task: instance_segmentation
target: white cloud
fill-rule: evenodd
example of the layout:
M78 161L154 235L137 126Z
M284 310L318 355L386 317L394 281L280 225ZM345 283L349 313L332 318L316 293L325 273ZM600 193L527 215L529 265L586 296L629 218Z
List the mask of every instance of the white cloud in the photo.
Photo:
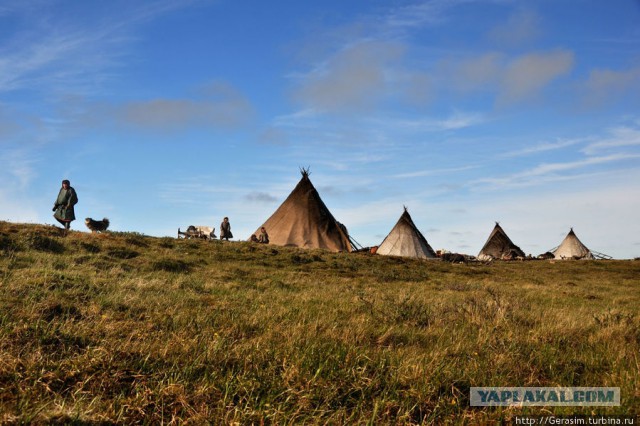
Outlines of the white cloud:
M640 67L635 67L625 70L597 69L591 71L588 78L581 88L582 92L582 106L589 107L596 107L621 98L629 96L633 96L637 98L640 94Z
M297 111L289 114L278 116L273 119L273 125L277 127L306 127L309 123L313 123L321 115L316 109L308 108L303 110Z
M391 176L391 178L400 179L421 177L439 175L448 173L452 173L474 169L479 166L475 166L471 165L469 166L457 167L425 170L413 172L398 174Z
M609 156L597 157L590 157L582 160L562 163L548 163L542 164L528 171L526 171L514 176L523 177L538 176L555 172L583 168L587 166L604 163L631 159L640 158L640 154L637 155L633 154L614 154Z
M253 191L246 195L245 197L248 201L260 203L274 203L280 200L276 197L266 192Z
M640 158L640 154L629 154L624 153L598 157L589 157L576 161L549 163L544 163L524 171L497 178L483 178L475 180L472 185L476 187L483 187L489 189L502 189L532 186L536 186L546 183L558 182L570 180L589 180L589 174L560 174L563 172L586 168L590 166L630 160L634 160ZM592 177L596 174L592 172Z
M169 183L163 183L159 185L158 192L158 197L165 202L176 205L197 205L201 206L208 205L212 205L215 199L246 191L247 188L234 187L216 184L216 179L211 176L200 176Z
M387 117L367 120L372 124L396 131L409 131L418 133L421 132L437 132L461 129L466 128L484 123L488 120L485 115L481 113L471 112L455 111L447 117L441 118L400 119Z
M116 117L125 123L149 129L172 129L186 127L235 127L245 123L253 116L253 108L247 99L237 93L230 93L223 99L208 99L204 100L182 99L157 99L146 101L132 102L116 109Z
M500 155L500 157L504 158L508 158L532 155L550 151L558 150L579 144L588 140L584 139L581 139L559 139L555 142L546 142L535 145L515 151L508 152Z
M483 114L475 113L469 113L455 112L454 114L447 118L436 123L435 129L447 130L451 130L464 128L480 124L486 121L486 120Z
M74 8L83 9L86 5L79 3L71 6L64 15L60 14L61 6L53 2L28 1L23 4L11 6L3 10L6 15L20 15L15 19L23 19L30 23L29 27L9 38L4 38L0 44L0 92L20 90L37 90L47 93L95 93L105 80L110 79L125 57L131 53L129 49L135 27L170 11L192 5L195 1L176 2L168 0L157 0L138 4L129 2L112 2L107 5L93 4L95 15L87 19L84 25L73 19Z
M541 98L546 88L556 80L570 73L574 65L574 53L568 50L559 49L555 51L530 53L518 56L510 56L501 52L490 51L477 55L464 55L460 58L453 56L440 61L436 69L435 86L439 88L445 93L450 90L469 97L475 93L488 94L496 97L496 105L502 106L515 104L537 98Z
M427 25L438 25L447 22L446 11L461 1L441 0L434 0L432 1L418 3L396 8L390 11L382 20L384 25L389 29L410 29Z
M36 166L38 162L37 156L25 148L9 148L0 151L0 161L3 165L2 170L2 174L6 174L4 182L12 182L11 187L21 191L27 188L37 174L36 170Z
M625 147L640 146L640 128L623 126L611 129L610 136L589 144L582 150L585 154L590 155L603 151L621 147Z
M489 52L481 55L468 58L463 60L453 66L451 71L446 65L443 79L453 85L454 89L466 92L480 89L495 88L504 72L504 63L506 58L503 54L495 52Z
M246 124L254 118L255 111L250 101L238 90L226 82L217 81L200 90L191 97L173 98L161 98L146 100L135 100L120 104L91 102L80 99L71 99L61 111L61 121L67 129L93 129L100 126L127 125L143 130L160 131L174 131L186 128L236 128Z
M38 174L38 156L24 147L15 148L15 147L8 146L0 149L0 163L2 166L0 169L0 179L5 183L0 190L0 220L6 219L19 222L34 222L39 220L38 209L38 203L33 201L28 195L32 183Z
M388 94L387 68L400 60L404 52L404 47L396 43L374 42L365 42L349 46L339 52L320 67L316 69L305 77L294 94L294 98L310 108L326 111L339 110L353 110L370 109Z
M557 50L552 52L534 53L520 56L513 60L506 68L498 99L498 104L508 104L525 100L532 97L537 97L540 93L549 83L563 75L569 73L573 67L574 61L574 54L567 50Z
M520 10L510 16L508 20L490 31L489 38L493 41L501 45L508 46L517 46L532 41L540 35L540 18L537 13L531 10Z

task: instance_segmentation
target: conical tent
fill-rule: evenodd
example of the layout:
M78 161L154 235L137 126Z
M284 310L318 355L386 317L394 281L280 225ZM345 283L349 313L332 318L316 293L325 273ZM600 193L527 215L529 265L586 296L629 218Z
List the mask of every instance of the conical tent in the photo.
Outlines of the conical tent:
M572 228L560 245L552 252L556 259L593 259L595 258L593 254L577 237Z
M302 179L282 204L255 233L257 236L261 227L265 227L268 234L270 244L285 246L294 246L304 248L319 248L337 252L350 252L352 249L346 228L336 220L324 203L309 178L308 170L302 170Z
M425 238L415 225L405 206L404 211L399 220L377 249L376 253L382 255L398 256L431 259L436 259L436 254Z
M496 221L496 224L488 239L478 255L478 260L503 259L512 259L516 257L525 257L525 253L517 246L512 242L500 225Z

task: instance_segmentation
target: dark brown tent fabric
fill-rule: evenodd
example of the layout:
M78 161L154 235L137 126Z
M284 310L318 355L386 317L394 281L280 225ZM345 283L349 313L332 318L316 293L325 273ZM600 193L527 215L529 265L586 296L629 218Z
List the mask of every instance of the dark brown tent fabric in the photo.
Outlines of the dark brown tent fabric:
M302 178L288 197L263 225L269 236L270 244L285 246L294 246L304 248L319 248L337 252L350 252L352 249L346 229L334 217L321 199L319 194L309 179L308 171L302 169ZM260 226L256 233L260 231Z
M376 253L382 255L410 257L416 258L435 259L437 258L436 254L420 231L417 228L406 208L396 224L377 249Z
M478 260L501 259L511 259L519 256L521 257L525 257L525 253L517 246L513 243L497 222L488 239L478 255Z

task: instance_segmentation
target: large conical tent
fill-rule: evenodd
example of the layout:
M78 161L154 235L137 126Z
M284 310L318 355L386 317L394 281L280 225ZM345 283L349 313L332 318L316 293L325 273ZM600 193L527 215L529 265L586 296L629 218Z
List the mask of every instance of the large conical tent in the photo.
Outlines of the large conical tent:
M304 248L318 248L330 250L336 252L351 252L352 248L346 228L336 220L324 203L309 178L308 170L301 169L302 178L294 189L281 205L263 225L268 233L270 244L285 246L294 246ZM257 235L261 227L254 233Z
M417 228L408 212L406 206L399 220L377 249L376 253L382 255L398 256L431 259L435 259L436 255L434 251L428 243L426 239Z
M513 259L516 257L525 257L524 252L512 242L500 225L496 221L496 224L488 239L478 255L478 260L503 259Z
M556 249L551 251L554 255L556 259L609 259L612 257L592 251L585 246L578 238L572 228L562 242Z

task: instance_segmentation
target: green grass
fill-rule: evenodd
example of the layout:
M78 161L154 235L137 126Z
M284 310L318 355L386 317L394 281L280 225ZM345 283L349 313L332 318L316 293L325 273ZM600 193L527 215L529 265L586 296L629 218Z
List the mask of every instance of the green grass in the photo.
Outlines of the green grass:
M0 423L144 423L401 424L480 423L532 414L640 414L640 261L525 262L459 265L358 254L338 254L235 242L181 240L149 237L132 233L89 234L74 232L63 238L55 227L0 222ZM473 386L620 386L623 405L619 407L474 408L469 406L469 388Z

